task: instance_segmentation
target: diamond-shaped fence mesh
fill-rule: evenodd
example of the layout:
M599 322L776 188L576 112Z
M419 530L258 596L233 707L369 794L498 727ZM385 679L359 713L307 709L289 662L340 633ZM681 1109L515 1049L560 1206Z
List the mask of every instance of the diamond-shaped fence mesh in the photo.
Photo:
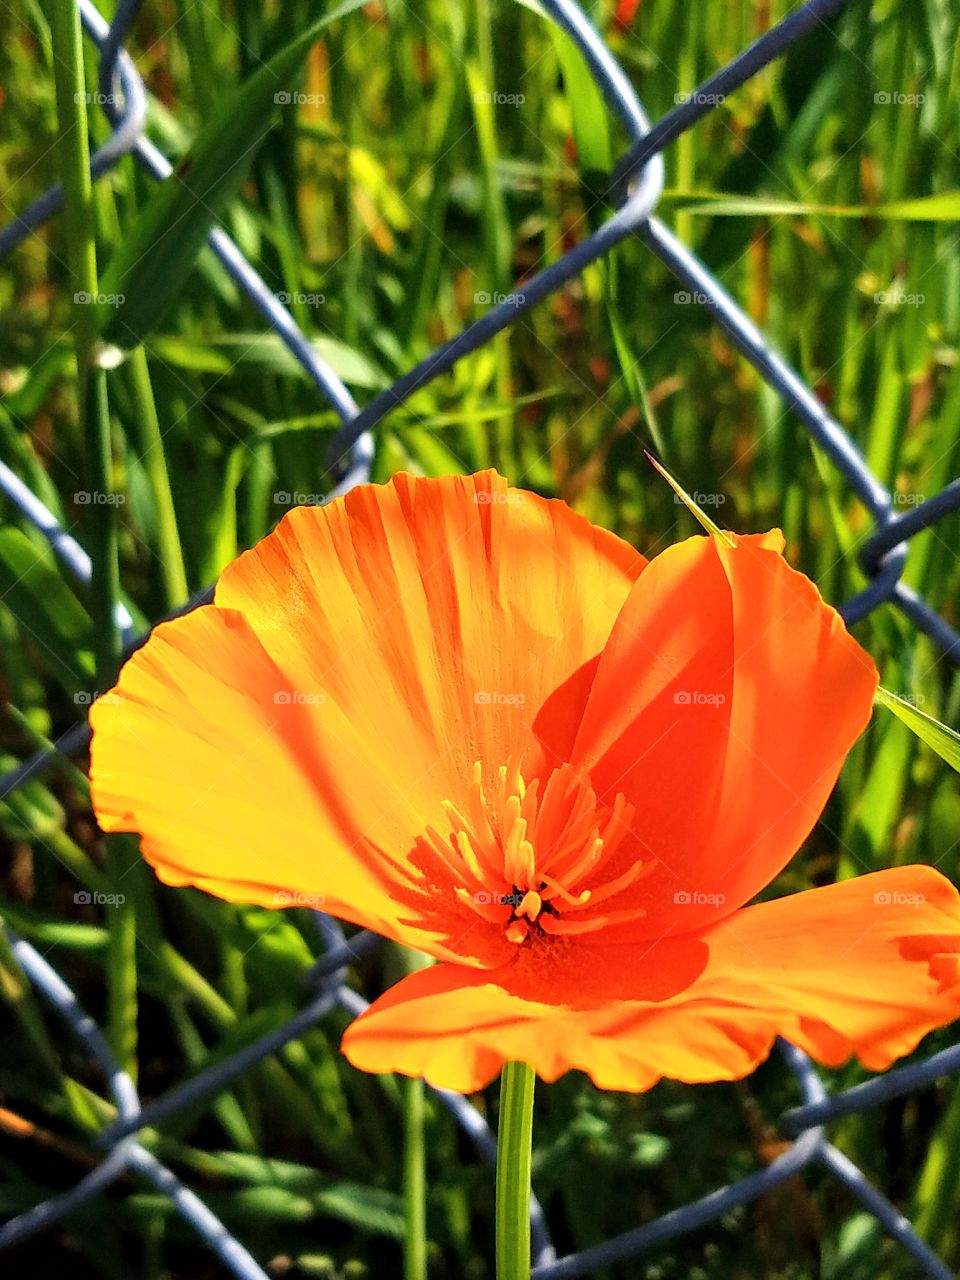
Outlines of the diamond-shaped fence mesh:
M655 124L651 124L625 73L574 0L539 0L543 10L576 43L604 97L632 140L609 180L617 211L587 238L524 284L522 296L494 304L483 316L361 407L224 229L212 230L208 244L231 277L301 364L342 423L334 442L333 469L342 476L330 498L369 478L373 452L372 431L384 416L628 237L636 237L668 268L782 399L870 513L874 526L859 555L870 584L841 607L849 624L886 602L896 607L953 661L960 661L960 635L901 579L910 538L960 509L960 479L905 513L896 512L892 496L874 477L854 442L800 377L777 355L715 277L653 214L664 184L661 151L729 94L812 30L836 17L852 0L813 0L798 7ZM7 928L10 944L23 972L49 1006L61 1016L102 1070L119 1118L98 1137L105 1159L66 1193L47 1200L0 1227L0 1247L9 1246L45 1229L125 1175L133 1175L166 1195L232 1274L245 1280L267 1280L262 1267L195 1194L136 1140L138 1132L223 1089L226 1083L303 1034L337 1005L356 1017L367 1003L345 983L346 967L381 941L364 932L347 940L336 922L316 912L316 923L327 952L311 973L313 997L291 1021L143 1107L132 1079L120 1068L99 1027L82 1009L71 989L34 947ZM791 1143L773 1162L740 1180L592 1248L557 1259L540 1205L530 1205L536 1280L557 1280L594 1273L702 1226L763 1195L809 1165L827 1169L913 1259L920 1273L941 1279L953 1274L913 1229L910 1223L825 1136L827 1123L904 1095L960 1068L960 1044L829 1097L810 1059L788 1043L779 1049L798 1086L803 1103L780 1118L779 1130ZM85 33L99 50L100 96L113 132L91 158L92 175L99 178L130 153L154 179L169 180L173 167L145 134L146 90L123 44L141 0L121 0L111 25L88 0L78 0ZM69 573L86 583L92 574L89 556L14 472L0 460L0 489L26 520L44 534ZM53 187L0 232L0 253L7 253L60 210L63 191ZM462 1096L437 1090L438 1097L488 1161L496 1160L496 1141L479 1112ZM41 752L0 781L0 799L51 765L53 752ZM55 750L67 754L83 749L90 732L84 723L62 735ZM117 620L129 647L140 641L125 610Z

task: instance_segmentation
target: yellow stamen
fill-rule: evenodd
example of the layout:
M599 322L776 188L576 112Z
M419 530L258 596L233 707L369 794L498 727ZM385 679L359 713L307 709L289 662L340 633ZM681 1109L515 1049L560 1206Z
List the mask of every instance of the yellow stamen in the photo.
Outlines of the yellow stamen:
M525 916L532 922L536 920L541 910L543 904L540 894L532 890L528 890L524 896L520 904L516 909L516 916Z
M595 907L633 887L656 867L655 860L635 859L623 869L625 859L616 857L617 872L604 882L596 883L629 833L634 810L619 793L610 807L600 801L590 785L571 765L563 764L543 780L536 778L528 785L521 774L519 757L498 768L485 787L481 764L474 765L471 787L460 808L449 802L443 808L451 829L446 837L429 827L425 834L431 850L440 855L454 878L456 898L484 920L504 928L506 939L518 946L536 937L588 934L620 919L635 919L645 914L638 904L624 903L622 909L600 914Z
M544 901L548 901L557 896L570 905L575 906L585 905L591 898L591 891L586 889L576 896L572 894L556 881L545 873L540 873L540 879L549 891L543 894Z

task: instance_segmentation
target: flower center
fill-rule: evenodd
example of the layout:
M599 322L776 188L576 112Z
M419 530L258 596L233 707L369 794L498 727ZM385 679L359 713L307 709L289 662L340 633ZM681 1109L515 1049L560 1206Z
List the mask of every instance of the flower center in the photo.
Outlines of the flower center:
M632 808L619 793L611 807L601 805L591 787L566 763L551 773L542 787L540 778L527 785L517 761L499 768L494 778L486 780L480 763L475 764L468 800L463 812L448 801L444 806L452 826L447 838L428 828L426 838L454 874L456 897L483 919L503 927L508 939L519 946L533 936L582 934L595 931L618 919L638 919L646 913L636 905L610 911L613 900L654 870L655 862L616 858L633 816Z

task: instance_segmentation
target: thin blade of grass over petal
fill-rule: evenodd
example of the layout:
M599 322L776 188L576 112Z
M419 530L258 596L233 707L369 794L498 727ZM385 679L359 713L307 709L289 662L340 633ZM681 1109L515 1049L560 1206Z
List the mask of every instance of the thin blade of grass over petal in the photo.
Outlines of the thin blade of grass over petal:
M679 483L649 451L645 451L647 459L672 488L676 496L707 532L718 538L731 548L735 546L733 538L705 513L700 506L682 487Z
M960 772L960 734L920 709L917 705L882 687L877 690L876 703L887 708L919 738L955 770Z

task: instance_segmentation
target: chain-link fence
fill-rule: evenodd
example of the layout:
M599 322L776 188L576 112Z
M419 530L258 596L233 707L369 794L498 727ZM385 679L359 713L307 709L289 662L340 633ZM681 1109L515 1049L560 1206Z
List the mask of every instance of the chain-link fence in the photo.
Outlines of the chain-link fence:
M222 228L210 232L209 246L231 277L295 356L340 420L330 466L341 478L331 497L369 478L373 449L371 433L385 415L628 237L636 237L669 269L785 402L868 510L874 526L859 555L870 584L840 610L849 624L863 618L884 601L893 605L955 661L960 660L960 635L901 580L909 539L960 508L960 479L905 513L895 513L892 495L875 479L851 438L694 255L653 215L663 188L662 150L739 86L815 28L834 19L852 0L813 0L797 8L652 126L623 71L573 0L540 0L541 8L575 41L606 101L632 142L610 177L610 193L617 211L587 238L523 285L523 295L500 303L361 407ZM13 951L28 980L82 1042L107 1080L119 1119L98 1136L105 1159L69 1191L39 1205L0 1227L0 1246L8 1246L43 1230L129 1173L165 1194L235 1277L266 1280L265 1272L206 1206L137 1140L138 1132L223 1089L229 1081L303 1034L338 1005L356 1017L367 1005L344 981L347 966L381 941L364 932L347 940L336 921L314 915L327 952L311 972L312 998L291 1021L144 1107L133 1082L119 1066L97 1024L83 1012L70 988L32 945L7 929ZM785 1042L779 1047L804 1101L781 1118L780 1131L793 1142L772 1163L728 1186L592 1248L557 1259L541 1207L530 1205L536 1280L558 1280L592 1273L702 1226L763 1195L809 1165L827 1169L908 1253L923 1274L943 1279L952 1274L898 1211L824 1135L828 1122L901 1096L960 1068L960 1044L829 1097L809 1058ZM99 50L100 96L113 133L91 158L93 176L102 176L128 152L158 181L170 178L172 165L145 136L146 90L123 44L141 0L122 0L110 25L89 0L78 0L85 32ZM0 488L25 519L44 534L70 574L85 584L91 577L90 558L16 473L0 460ZM57 756L83 750L90 732L82 723L63 735L52 752L41 752L0 781L0 799L50 766ZM59 211L63 192L54 187L0 232L0 253L7 253ZM487 1160L496 1159L496 1141L477 1110L458 1094L435 1091ZM140 642L125 610L116 618L128 647Z

